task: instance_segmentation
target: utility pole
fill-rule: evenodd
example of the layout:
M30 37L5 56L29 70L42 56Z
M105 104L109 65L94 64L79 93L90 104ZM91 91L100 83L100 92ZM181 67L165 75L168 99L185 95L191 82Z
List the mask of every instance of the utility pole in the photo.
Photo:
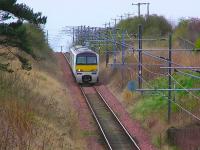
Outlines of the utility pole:
M114 20L114 24L113 35L114 36L113 47L114 56L113 63L115 66L116 62L116 54L117 56L116 51L116 38L117 30L116 29L117 19L111 19Z
M75 40L74 37L75 39L75 35L74 26L73 28L73 46L74 44Z
M82 46L83 44L83 26L81 24L80 35L80 41L82 42L80 42Z
M125 13L125 17L126 15L128 19L132 16L130 15L134 15L135 14Z
M147 17L149 17L149 7L150 3L147 3Z
M98 30L98 45L99 45L98 50L99 56L100 54L100 44L101 32L100 27Z
M83 44L85 43L86 39L86 26L84 25L83 33L84 37Z
M103 24L105 25L106 34L105 38L106 36L106 68L108 65L109 61L109 57L108 44L108 30L107 23ZM109 24L108 23L108 25L109 25Z
M139 89L142 89L142 25L139 25L138 34L138 47L139 45L138 49L139 53L138 51L138 58L139 56L138 61L139 61L138 64L138 83Z
M89 42L90 38L90 27L88 25L87 32L87 42Z
M149 17L149 7L150 3L138 3L136 4L132 3L132 5L137 5L138 7L138 17L142 16L141 15L141 5L147 5L147 14Z
M63 50L63 46L61 46L61 53Z
M79 30L80 27L78 25L77 35L77 39L76 43L79 44L80 40L79 33L80 28Z
M122 15L117 17L120 17L120 21L122 21L124 16Z
M168 56L169 54L168 58L169 56L168 61L168 68L169 66L168 72L169 76L168 77L168 89L173 89L172 88L172 79L171 77L172 73L171 69L172 71L171 65L172 67L172 36L170 32L169 37L169 52ZM168 93L168 123L170 123L171 119L171 105L172 95L171 90L169 90Z
M122 63L124 66L125 60L125 32L123 30L122 35Z

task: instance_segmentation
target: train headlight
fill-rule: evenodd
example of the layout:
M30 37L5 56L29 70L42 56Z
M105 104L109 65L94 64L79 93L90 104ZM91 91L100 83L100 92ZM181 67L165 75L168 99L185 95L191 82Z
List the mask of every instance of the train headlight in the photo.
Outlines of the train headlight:
M81 70L82 71L81 69L77 69L76 71L77 75L81 75L82 74Z
M82 70L81 69L77 69L76 72L81 72Z

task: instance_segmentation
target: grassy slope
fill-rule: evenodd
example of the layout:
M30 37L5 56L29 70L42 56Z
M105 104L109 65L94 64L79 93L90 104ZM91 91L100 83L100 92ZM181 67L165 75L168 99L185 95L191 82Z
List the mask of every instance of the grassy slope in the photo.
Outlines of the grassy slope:
M70 106L71 105L68 100L69 96L66 88L60 80L62 76L61 72L53 55L53 53L46 43L44 37L44 33L32 26L26 25L29 36L30 46L38 58L37 61L32 59L31 57L26 54L21 52L14 48L11 48L13 52L22 55L30 60L30 63L34 66L30 72L22 70L19 61L10 54L5 57L7 58L0 57L0 62L11 62L10 66L15 72L11 74L4 72L0 72L0 111L1 115L0 122L0 149L84 149L84 143L80 140L79 130L76 113L74 111ZM6 49L2 49L2 51L7 51Z

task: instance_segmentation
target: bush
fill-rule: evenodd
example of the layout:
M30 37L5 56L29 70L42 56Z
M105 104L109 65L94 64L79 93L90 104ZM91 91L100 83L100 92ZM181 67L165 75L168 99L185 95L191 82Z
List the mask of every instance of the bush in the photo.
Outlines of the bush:
M200 38L198 38L195 43L195 51L197 49L199 52L200 48Z
M121 31L126 30L127 30L129 34L136 34L138 31L138 26L139 24L143 25L143 35L146 36L163 36L170 32L172 32L172 25L162 16L152 15L147 18L143 17L136 17L124 20L119 23L117 27L121 29Z
M178 25L175 30L174 36L176 37L174 38L178 38L181 37L187 39L192 42L195 42L200 36L200 19L198 18L192 18L190 19L181 19Z

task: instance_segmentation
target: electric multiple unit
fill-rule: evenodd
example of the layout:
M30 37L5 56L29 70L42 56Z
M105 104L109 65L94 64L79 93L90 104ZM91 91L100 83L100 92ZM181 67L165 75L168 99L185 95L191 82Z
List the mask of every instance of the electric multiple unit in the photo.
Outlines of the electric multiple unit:
M80 83L96 83L98 82L99 70L99 55L95 52L91 50L86 47L80 46L75 46L70 49L70 60L69 60L72 70L77 82Z

